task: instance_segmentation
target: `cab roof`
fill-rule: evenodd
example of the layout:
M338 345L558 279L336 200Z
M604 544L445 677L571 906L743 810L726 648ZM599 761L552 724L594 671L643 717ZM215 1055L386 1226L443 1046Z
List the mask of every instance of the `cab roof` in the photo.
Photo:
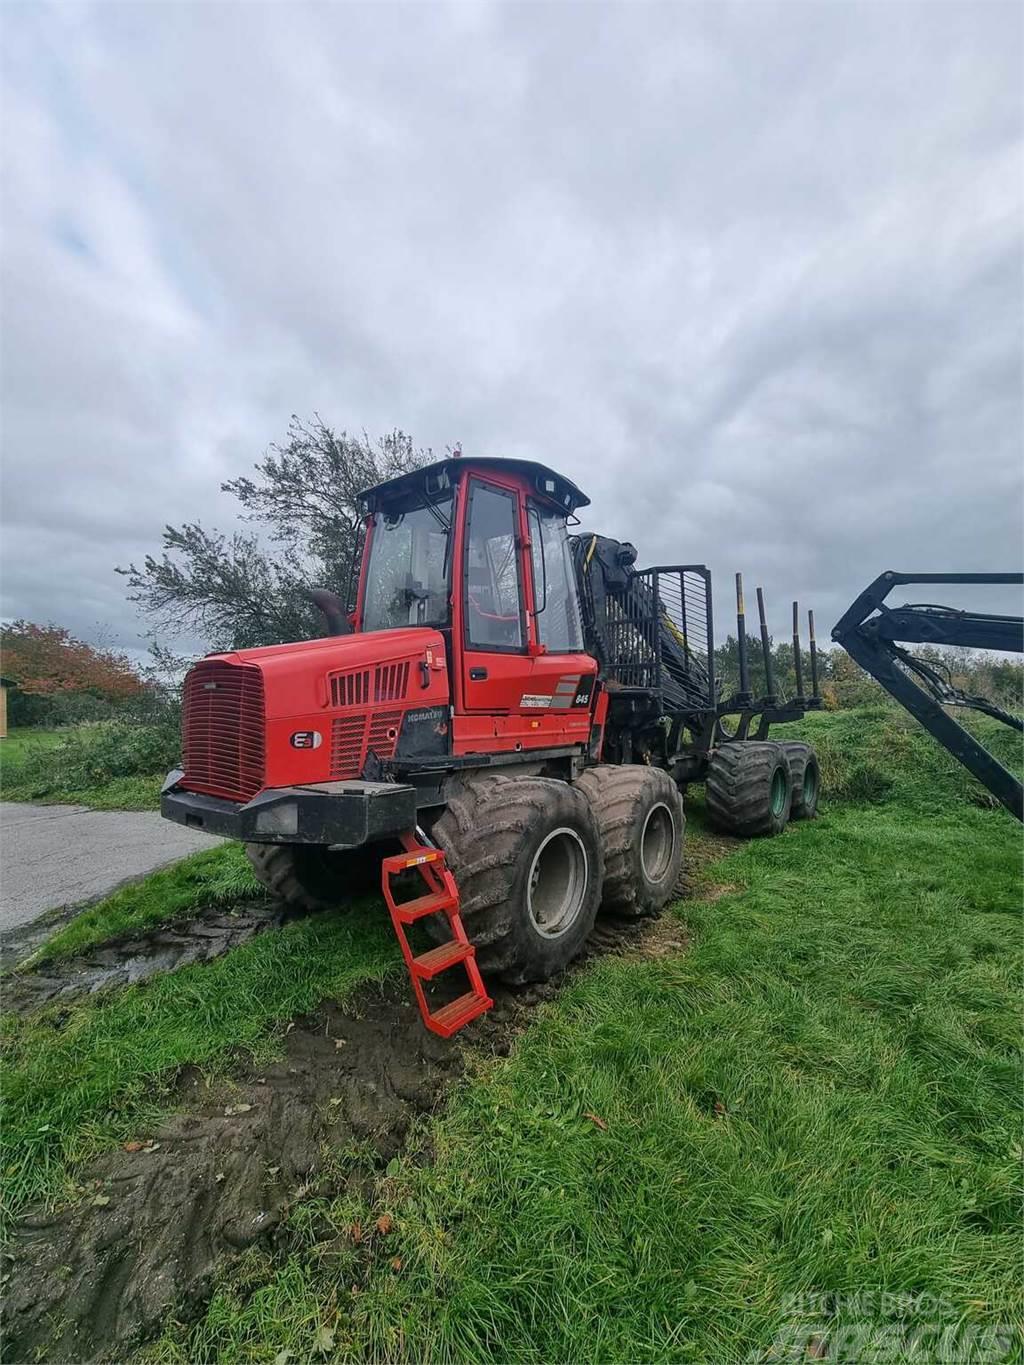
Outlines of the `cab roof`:
M516 474L524 477L533 490L545 500L556 503L567 515L590 504L590 500L575 484L547 466L537 462L513 458L483 457L454 457L441 460L386 481L359 494L360 507L368 514L391 507L410 496L436 498L455 485L460 478L475 472L487 472Z

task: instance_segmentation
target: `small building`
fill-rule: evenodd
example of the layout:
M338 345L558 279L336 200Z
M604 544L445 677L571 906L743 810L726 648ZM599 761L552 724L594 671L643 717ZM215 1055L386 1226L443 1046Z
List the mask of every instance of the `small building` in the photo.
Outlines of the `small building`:
M7 737L7 695L8 689L16 686L16 682L12 679L5 677L0 677L0 739Z

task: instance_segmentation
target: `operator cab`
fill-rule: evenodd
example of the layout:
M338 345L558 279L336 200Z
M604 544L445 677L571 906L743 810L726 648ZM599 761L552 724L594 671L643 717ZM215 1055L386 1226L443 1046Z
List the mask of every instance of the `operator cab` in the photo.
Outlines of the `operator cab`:
M574 700L577 683L586 677L589 683L578 691L586 706L596 663L586 656L577 587L567 532L567 518L590 501L571 481L542 464L517 459L453 458L401 475L360 495L367 531L354 616L357 630L367 632L413 627L434 627L445 636L456 713L478 712L530 714L530 740L549 726L536 724L539 712L565 710Z
M358 627L365 632L413 626L451 627L454 589L460 585L467 645L503 650L529 649L527 613L536 619L536 644L561 651L582 649L579 611L566 531L567 517L590 500L571 482L543 465L528 461L495 459L445 460L388 481L362 494L359 500L367 518L367 535L357 608ZM528 575L518 558L525 542L530 550ZM466 506L458 525L458 489L464 489ZM454 564L457 539L461 552L458 565Z

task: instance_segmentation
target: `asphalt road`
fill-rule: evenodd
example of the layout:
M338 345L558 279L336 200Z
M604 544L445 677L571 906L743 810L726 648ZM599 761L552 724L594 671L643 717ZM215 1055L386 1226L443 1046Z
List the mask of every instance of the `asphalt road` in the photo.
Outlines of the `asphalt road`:
M154 812L93 811L79 806L48 806L0 802L0 933L30 921L46 911L103 896L121 884L218 842L215 837L192 831L164 819Z

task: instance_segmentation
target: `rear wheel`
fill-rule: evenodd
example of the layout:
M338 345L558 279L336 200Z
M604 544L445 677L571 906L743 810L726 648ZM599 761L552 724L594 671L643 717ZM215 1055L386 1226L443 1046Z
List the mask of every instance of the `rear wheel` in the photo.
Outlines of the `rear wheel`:
M789 761L782 745L769 741L741 741L723 744L715 752L709 764L706 779L706 798L709 817L716 828L743 837L769 836L781 833L790 818L793 790Z
M249 861L257 878L273 896L296 908L318 911L342 905L354 898L379 890L381 849L370 846L344 852L332 852L322 846L290 844L246 843L245 847Z
M674 781L663 770L639 765L601 765L586 770L574 785L586 795L597 822L605 859L605 876L602 908L632 919L658 915L670 898L677 883L682 859L685 822L682 799Z
M793 788L791 819L811 819L816 818L820 788L820 767L812 745L796 741L783 741L780 746L786 753L790 765Z
M601 897L603 857L596 823L585 796L567 783L538 777L498 775L452 781L446 807L431 830L459 884L462 918L482 969L513 983L544 980L563 969L579 953L591 931Z

